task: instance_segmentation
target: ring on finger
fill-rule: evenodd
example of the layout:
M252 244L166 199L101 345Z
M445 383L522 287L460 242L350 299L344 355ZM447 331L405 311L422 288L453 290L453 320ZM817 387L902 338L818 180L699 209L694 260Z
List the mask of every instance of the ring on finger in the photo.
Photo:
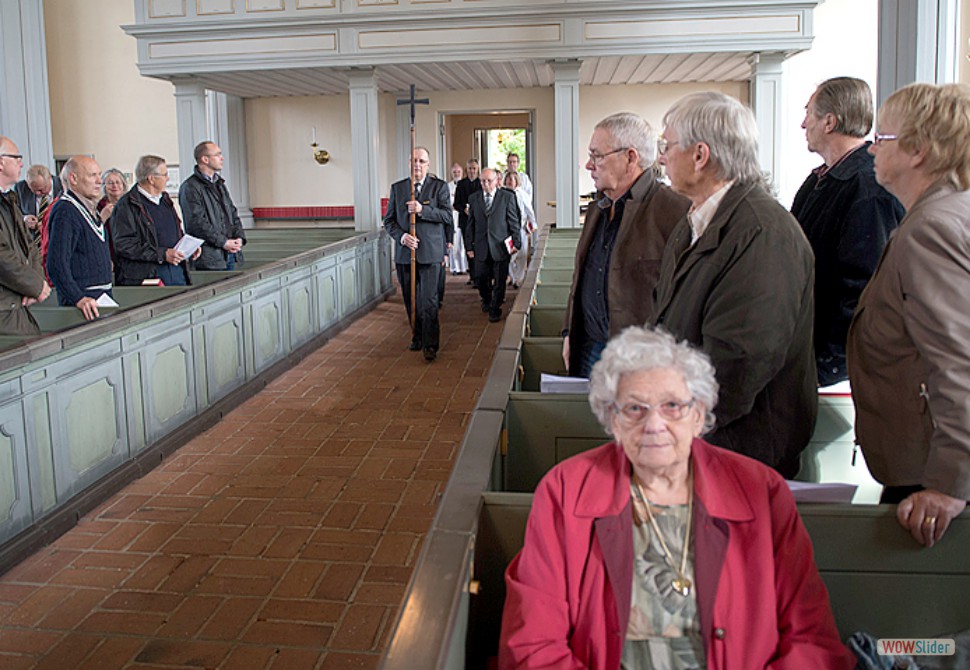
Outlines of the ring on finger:
M926 516L925 518L924 516L923 524L928 525L932 525L936 523L937 519L935 516Z

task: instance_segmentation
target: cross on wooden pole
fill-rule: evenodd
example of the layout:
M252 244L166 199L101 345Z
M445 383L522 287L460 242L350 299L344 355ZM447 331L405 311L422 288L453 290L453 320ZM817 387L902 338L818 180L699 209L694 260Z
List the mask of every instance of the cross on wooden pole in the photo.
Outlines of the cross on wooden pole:
M415 106L419 104L429 104L429 99L415 99L415 85L411 84L409 90L409 99L397 99L397 105L410 105L409 123L410 129L410 142L409 165L411 165L415 148ZM413 339L416 335L416 250L412 247L410 266L410 307L412 334ZM416 237L416 216L415 212L410 212L409 220L410 226L409 233L411 237ZM415 190L414 175L412 166L410 178L411 191L409 200L415 200Z

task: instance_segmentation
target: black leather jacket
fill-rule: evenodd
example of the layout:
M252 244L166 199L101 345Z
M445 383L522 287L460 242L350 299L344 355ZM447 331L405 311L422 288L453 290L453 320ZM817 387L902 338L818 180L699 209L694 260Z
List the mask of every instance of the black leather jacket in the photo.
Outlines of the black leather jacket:
M209 180L201 174L196 165L192 175L183 182L180 188L179 197L186 233L204 240L201 256L194 263L195 268L201 270L225 270L228 253L223 247L228 239L240 238L246 244L246 236L238 213L222 177L218 174L214 182ZM240 252L237 256L237 265L242 260Z

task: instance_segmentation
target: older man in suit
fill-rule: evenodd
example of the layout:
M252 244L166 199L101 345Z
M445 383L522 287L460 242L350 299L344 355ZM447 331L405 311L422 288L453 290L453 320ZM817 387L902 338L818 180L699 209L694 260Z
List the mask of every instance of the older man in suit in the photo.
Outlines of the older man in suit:
M39 236L39 229L38 224L54 201L62 195L63 191L61 180L56 176L52 175L47 166L39 164L28 167L24 180L17 183L15 188L25 223L35 238Z
M428 174L430 159L426 147L415 147L410 161L412 176L392 184L387 210L383 222L384 228L396 243L395 258L397 273L409 319L413 326L410 350L422 350L426 361L435 361L439 347L438 294L438 278L447 263L447 245L451 243L453 235L452 209L449 190L445 182ZM416 255L415 315L411 315L411 251ZM415 235L410 234L410 213L415 213Z
M474 193L469 197L469 208L465 242L468 256L475 261L476 279L482 303L482 312L488 312L490 322L498 322L501 318L511 253L521 248L520 223L521 217L514 192L498 188L499 177L495 170L487 167L481 174L482 191ZM506 241L510 239L513 248L509 249Z

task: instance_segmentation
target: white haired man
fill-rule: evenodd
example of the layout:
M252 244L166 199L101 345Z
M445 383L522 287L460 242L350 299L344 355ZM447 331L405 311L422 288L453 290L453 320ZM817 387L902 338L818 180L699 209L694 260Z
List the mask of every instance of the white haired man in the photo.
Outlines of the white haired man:
M674 230L665 250L650 323L660 326L695 345L711 357L721 389L714 432L709 437L711 443L757 458L790 479L798 472L801 453L813 433L817 412L816 370L812 344L814 267L812 250L796 220L767 191L757 156L757 126L752 111L730 96L714 92L693 94L680 100L665 114L660 163L666 167L673 189L692 200L691 212Z

